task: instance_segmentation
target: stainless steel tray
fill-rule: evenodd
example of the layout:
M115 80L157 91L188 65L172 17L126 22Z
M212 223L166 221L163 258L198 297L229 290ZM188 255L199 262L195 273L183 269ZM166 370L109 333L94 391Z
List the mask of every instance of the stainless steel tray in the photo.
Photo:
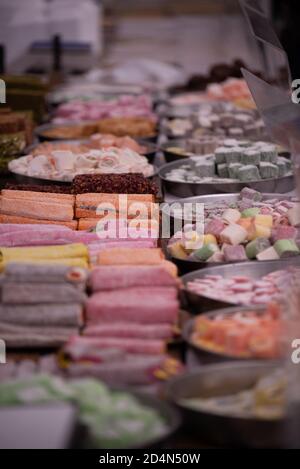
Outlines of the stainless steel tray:
M231 303L211 298L204 295L200 295L190 291L186 287L187 283L196 279L203 278L207 275L220 275L225 279L229 279L236 275L246 275L253 279L258 279L272 272L283 269L286 269L292 266L296 266L300 267L300 256L293 258L280 260L259 262L245 262L209 267L184 275L181 280L183 284L182 294L189 310L196 314L204 313L213 310L238 305L235 303Z
M189 397L227 395L236 393L254 387L260 378L276 370L281 363L267 362L241 362L237 362L209 365L197 370L192 371L176 378L167 383L165 388L167 398L181 410L184 420L184 430L186 434L191 434L203 441L208 441L215 445L226 447L271 448L283 447L284 442L284 435L286 420L271 421L254 418L250 419L215 414L208 412L188 409L180 403L180 399Z
M177 266L181 275L196 271L200 269L205 269L211 267L236 265L237 264L244 264L239 262L220 263L208 264L207 262L188 260L190 259L185 260L179 259L169 255L167 248L167 240L162 240L162 246L167 257L174 262ZM229 203L236 202L239 198L239 193L232 193L228 194L216 194L192 197L176 200L176 204L181 205L185 203L201 203L205 204L218 203ZM263 193L263 200L279 199L280 200L288 200L293 199L298 200L296 196L285 195L276 193ZM170 217L170 232L172 236L174 233L174 217L170 215L170 208L172 204L164 204L161 210L164 215ZM251 264L258 264L260 261L252 261ZM194 220L184 220L187 222L191 222ZM177 218L177 220L183 220L178 218ZM245 263L249 263L246 260ZM266 262L272 262L271 260Z
M226 193L239 192L246 186L261 192L278 193L284 193L292 191L295 187L294 175L290 175L274 179L267 179L251 182L232 182L195 183L170 181L166 178L166 174L172 170L179 168L182 164L187 164L186 160L179 159L178 161L168 163L161 167L159 171L159 176L162 182L163 189L173 195L184 198L200 195L204 195L220 193Z

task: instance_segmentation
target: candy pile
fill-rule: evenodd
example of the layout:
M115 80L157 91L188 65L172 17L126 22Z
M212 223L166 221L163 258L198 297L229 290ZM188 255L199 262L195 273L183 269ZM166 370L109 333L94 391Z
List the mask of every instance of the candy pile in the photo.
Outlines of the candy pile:
M83 305L86 300L85 292L87 277L87 272L83 269L76 267L69 267L62 265L38 265L22 263L10 263L6 268L2 281L1 288L0 323L1 336L9 348L57 347L64 343L73 335L79 332L79 327L83 325Z
M208 86L206 93L201 92L187 93L181 94L172 98L170 101L172 105L180 106L184 105L198 105L213 100L234 102L240 105L245 105L242 107L253 107L254 104L251 95L250 91L246 82L244 79L229 78L222 83L213 83Z
M176 233L169 243L168 248L170 255L180 259L188 259L192 261L213 262L232 262L250 260L274 260L299 255L300 204L292 200L280 200L276 199L263 201L263 196L259 192L245 187L241 193L240 200L233 204L221 208L212 206L206 208L206 215L204 233L199 234L191 224L185 226L184 231Z
M151 176L154 170L152 165L149 164L147 158L127 148L120 148L112 147L105 149L94 149L81 152L76 151L53 150L45 154L23 156L10 162L9 169L18 174L45 179L63 181L72 181L75 176L79 174L136 173L141 173L147 176Z
M247 99L253 100L248 86L244 79L229 78L222 83L215 83L208 85L207 90L207 95L212 99L217 99L227 101L233 101Z
M25 190L5 189L1 191L0 210L0 245L2 249L2 263L7 261L7 249L28 246L53 246L53 255L55 259L72 257L67 261L77 265L87 266L87 259L81 259L81 255L66 256L55 252L55 247L70 244L84 243L88 248L91 262L100 251L108 247L151 247L156 246L159 228L159 214L154 195L150 193L126 194L86 193L74 195L49 192L37 192L40 186L30 191L29 186ZM50 251L45 248L40 254L39 258L45 260L52 257ZM146 191L146 187L140 187L140 191ZM31 259L30 249L28 250L28 259ZM27 253L25 248L22 256ZM92 185L94 181L88 181ZM141 182L140 178L136 179Z
M205 315L198 316L195 321L194 330L191 337L192 342L196 345L213 352L223 354L237 358L261 358L270 359L277 358L281 355L282 349L280 341L282 336L283 329L283 325L280 319L280 310L278 306L270 303L265 311L240 311L233 313L220 313L212 318Z
M272 301L276 302L281 300L290 284L292 275L297 272L300 275L300 268L290 268L292 269L280 270L270 273L259 279L254 279L246 275L235 275L230 278L225 278L221 275L206 274L203 278L198 278L187 283L186 287L188 291L212 299L233 304L250 305L254 305L267 304Z
M121 137L127 136L136 137L153 137L156 133L156 123L153 119L142 117L129 117L125 118L113 117L90 123L73 124L67 125L54 125L50 128L41 130L40 135L46 139L80 139L88 137L96 133L111 134Z
M59 123L63 123L67 121L72 121L76 122L85 121L90 121L114 117L122 118L123 117L147 117L155 120L155 116L152 112L152 102L149 96L143 95L136 96L132 95L121 95L119 97L86 101L88 100L75 100L62 104L56 108L54 122Z
M229 103L223 103L213 104L208 103L201 106L197 113L190 111L191 117L181 118L176 118L167 120L164 126L167 133L170 137L187 137L198 138L204 135L211 135L215 137L244 138L254 138L258 139L264 137L265 133L265 127L256 110L239 109Z
M194 155L188 159L188 163L184 163L179 167L168 172L165 177L171 181L196 183L213 182L227 182L234 181L247 182L256 181L262 179L276 179L291 174L292 164L288 158L283 157L279 157L276 146L266 142L254 142L232 139L228 139L223 141L223 146L215 149L214 154L199 157Z
M47 142L41 143L36 146L31 150L30 154L34 156L45 155L51 155L52 152L56 150L61 151L71 151L74 153L83 153L88 151L91 149L101 149L113 147L120 148L127 148L140 154L146 153L147 149L146 147L140 144L130 137L115 137L114 135L97 133L92 135L90 138L81 143L73 142L62 142L58 141L54 143Z
M83 336L74 336L65 347L65 352L71 361L67 369L71 376L93 375L110 383L135 384L147 384L162 376L162 371L156 376L154 372L164 367L166 359L166 342L172 338L178 317L179 305L177 298L178 281L176 267L164 259L161 249L136 249L117 248L100 252L98 258L98 266L92 272L90 283L92 294L86 304L86 314L87 326L83 332Z

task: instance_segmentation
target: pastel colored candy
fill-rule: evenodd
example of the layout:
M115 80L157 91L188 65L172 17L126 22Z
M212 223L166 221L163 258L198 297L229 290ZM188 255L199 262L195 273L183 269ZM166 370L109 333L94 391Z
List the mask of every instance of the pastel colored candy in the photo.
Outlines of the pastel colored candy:
M246 241L248 234L246 230L241 226L237 224L231 224L222 231L221 236L221 241L232 245L237 245L242 243Z
M255 202L261 201L262 199L262 194L259 192L253 189L246 187L244 188L243 188L240 194L241 197L244 198L249 199Z
M241 217L241 215L239 211L235 209L230 208L226 210L225 210L222 216L222 219L227 222L230 223L236 223Z
M287 239L296 240L298 235L298 229L292 226L283 225L279 225L279 226L273 229L272 232L272 239L273 243L276 243L276 241L281 240Z
M264 226L271 228L273 225L273 219L272 215L259 214L255 216L255 222L257 225Z
M206 261L215 253L219 251L219 249L216 244L212 243L205 245L194 253L195 257L200 260L202 261Z
M290 224L293 226L300 226L300 203L296 204L287 212L287 216Z
M272 246L267 249L263 251L257 255L257 260L261 261L274 260L278 260L279 258L279 256L273 246Z
M234 246L228 246L224 248L224 258L226 262L230 262L241 261L247 260L247 258L244 246L240 245L236 245Z
M255 259L259 253L263 252L264 251L268 248L270 247L270 243L268 239L266 238L258 238L254 240L247 244L246 249L246 253L248 258L251 259Z
M241 213L242 218L254 217L259 214L260 210L260 209L256 207L254 207L247 209L243 210L242 215Z
M222 220L221 220L217 218L212 220L211 220L206 224L205 229L205 234L211 234L217 237L219 237L221 233L225 228L225 225Z
M299 255L299 249L294 240L290 240L287 239L283 240L279 240L274 244L274 248L280 258L291 257Z

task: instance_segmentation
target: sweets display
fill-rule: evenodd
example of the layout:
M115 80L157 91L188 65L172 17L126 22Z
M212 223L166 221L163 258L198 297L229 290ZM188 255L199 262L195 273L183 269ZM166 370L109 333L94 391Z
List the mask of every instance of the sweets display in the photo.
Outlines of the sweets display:
M277 270L266 275L257 280L245 275L234 275L230 278L225 278L221 275L209 274L202 278L196 279L187 283L186 287L188 291L208 298L233 304L252 305L268 304L270 302L278 302L283 299L287 289L291 283L292 276L296 273L300 274L300 268L292 268L284 270Z
M101 100L76 100L61 104L56 108L54 116L54 122L61 123L74 121L74 122L98 120L107 118L146 117L155 120L155 116L152 111L152 103L150 97L145 95L136 96L132 95L123 95L113 98L107 97Z
M282 356L283 350L282 338L284 333L284 326L282 321L280 308L275 304L269 303L265 310L237 310L234 312L223 310L213 315L206 314L198 316L195 320L193 330L190 337L191 342L197 347L203 348L204 350L234 358L247 358L274 359Z
M7 381L0 384L0 406L21 405L48 403L60 401L68 401L77 404L81 423L87 426L91 447L116 448L125 448L136 446L164 436L168 428L167 424L155 409L142 404L130 394L122 391L112 391L100 382L92 379L84 380L67 381L60 378L44 374L36 375L36 376ZM111 432L107 431L108 421ZM25 396L31 396L30 401Z
M299 255L299 228L300 224L299 215L299 203L291 199L275 199L263 200L263 195L252 189L244 188L240 194L240 198L236 203L230 204L224 203L206 206L204 234L196 231L193 225L189 224L185 226L185 231L177 232L173 238L169 241L168 250L171 255L179 259L188 259L192 261L213 262L233 262L249 260L257 260L262 261L279 259Z
M206 92L207 93L199 92L179 94L178 96L174 96L170 101L172 105L180 106L183 105L198 105L208 100L227 101L236 103L244 107L254 107L251 94L247 84L244 79L229 78L222 83L215 83L208 85Z
M194 183L205 183L224 182L239 181L244 183L255 181L281 178L285 176L291 175L292 165L291 160L285 157L279 156L275 145L265 142L258 142L252 143L246 140L245 141L232 139L228 139L223 141L223 146L216 148L213 154L202 156L192 156L178 168L173 169L166 174L165 178L170 181Z
M10 162L8 168L13 172L17 174L46 179L61 181L72 181L75 176L79 174L86 174L141 173L147 176L151 176L154 171L153 166L149 164L146 158L127 148L120 149L113 147L100 150L93 149L79 153L78 150L53 150L45 154L41 153L37 155L29 155L21 157Z
M246 418L264 420L278 420L283 418L285 414L287 398L286 394L287 388L287 377L283 370L278 370L259 379L253 387L234 394L218 395L210 397L203 396L180 399L179 404L186 408L207 413L211 413L215 415L226 416L233 418Z
M69 337L77 333L79 329L83 324L83 305L86 300L85 289L87 278L87 272L83 269L76 267L68 267L64 265L50 265L48 259L37 265L28 262L35 262L36 258L31 249L32 257L29 252L24 260L20 258L21 251L14 250L14 256L10 255L10 261L5 270L1 285L0 324L1 336L9 348L58 347L65 343ZM2 253L4 260L6 254ZM12 262L15 259L17 263Z
M66 401L75 405L80 421L88 432L91 446L103 448L129 448L150 445L166 435L172 422L162 403L151 406L151 397L136 398L128 392L114 391L108 388L141 390L169 399L162 383L190 369L183 395L176 403L187 410L222 416L220 440L228 417L238 417L243 441L248 437L247 420L280 420L285 414L286 375L278 372L255 381L253 377L273 367L273 360L282 360L290 346L290 314L286 301L292 283L300 271L300 202L294 195L262 194L253 188L284 191L292 187L293 161L286 150L270 139L244 79L223 79L230 75L220 64L202 84L201 92L172 95L172 90L145 94L155 88L152 77L139 88L107 85L103 81L118 64L112 64L108 59L102 74L95 69L86 75L65 76L62 88L53 86L45 107L46 86L37 80L21 77L7 81L9 108L0 109L0 166L10 170L9 180L26 182L22 184L2 184L0 198L0 406L23 406ZM148 162L154 152L159 163L161 155L150 141L157 141L168 160L184 159L161 168L160 174L165 190L178 195L207 194L204 198L193 197L160 207L158 202L171 199L155 182L155 167ZM164 243L164 216L168 210L171 221L175 221L174 236ZM210 270L179 279L177 266L186 271L210 265ZM204 369L210 361L227 361L228 369L211 372ZM122 73L123 80L130 81L133 63L128 62ZM207 312L213 306L211 299L234 307ZM231 366L237 359L253 370L234 371ZM213 191L227 191L244 186L240 194L212 195ZM37 142L33 146L33 120L44 123L34 131ZM174 395L180 392L180 380L174 380ZM192 394L194 385L206 392ZM235 63L235 76L240 77L239 63ZM222 371L229 378L221 385ZM209 435L209 420L203 421ZM228 433L237 431L229 425ZM202 370L193 371L201 363ZM215 395L212 388L220 386ZM3 361L3 342L6 356Z
M133 138L142 137L140 138L152 137L156 135L157 131L156 126L157 126L156 122L151 119L143 117L111 117L91 123L86 123L54 125L46 129L40 129L38 133L41 137L47 139L80 139L89 137L95 133L112 134L119 137L129 136Z

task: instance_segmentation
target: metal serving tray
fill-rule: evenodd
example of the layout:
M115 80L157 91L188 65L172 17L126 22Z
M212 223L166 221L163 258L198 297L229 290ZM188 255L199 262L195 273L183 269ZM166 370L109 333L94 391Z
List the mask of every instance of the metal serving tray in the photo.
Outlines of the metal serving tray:
M184 164L188 164L187 160L178 159L180 160L162 165L159 171L159 176L162 182L164 191L181 198L191 197L201 195L224 193L240 192L245 187L249 187L258 191L266 193L286 193L292 191L295 187L294 177L292 174L279 178L267 179L250 182L229 181L231 182L194 183L170 181L166 178L166 174L172 170L179 168Z
M187 289L187 284L193 280L205 278L206 275L220 275L225 279L229 279L235 276L248 276L252 279L259 279L268 274L275 271L288 269L290 266L300 267L300 255L298 257L287 259L271 261L255 262L245 262L215 266L206 268L192 272L181 277L181 280L183 284L182 294L189 310L196 314L204 313L212 310L238 305L232 302L232 303L210 298L208 296L197 294Z
M209 365L187 373L174 379L167 383L165 389L167 398L181 410L184 420L184 433L195 436L201 441L207 441L214 445L225 447L268 448L283 447L287 420L283 419L274 421L255 418L244 418L215 414L208 411L188 409L180 403L180 399L199 396L208 397L230 395L254 387L259 379L273 372L279 367L281 363L249 361L236 362Z

